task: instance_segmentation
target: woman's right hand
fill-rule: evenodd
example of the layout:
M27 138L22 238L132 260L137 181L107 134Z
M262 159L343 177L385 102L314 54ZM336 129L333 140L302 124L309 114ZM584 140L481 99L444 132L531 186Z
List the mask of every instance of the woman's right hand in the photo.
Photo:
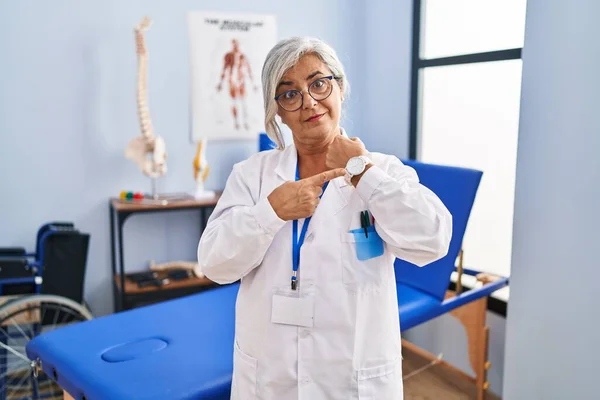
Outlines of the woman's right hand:
M296 181L289 181L276 188L268 197L269 202L279 218L286 221L295 219L306 218L312 216L319 202L319 198L322 193L322 186L327 182L338 177L344 176L346 172L344 168L336 168L338 169L329 170L314 176Z

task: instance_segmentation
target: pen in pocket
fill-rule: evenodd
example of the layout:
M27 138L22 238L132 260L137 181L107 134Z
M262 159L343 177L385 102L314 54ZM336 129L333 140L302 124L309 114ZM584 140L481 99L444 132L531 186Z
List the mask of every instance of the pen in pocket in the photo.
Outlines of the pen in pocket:
M372 226L371 225L371 222L368 211L367 212L366 210L361 212L361 226L363 229L366 237L368 238L368 227Z

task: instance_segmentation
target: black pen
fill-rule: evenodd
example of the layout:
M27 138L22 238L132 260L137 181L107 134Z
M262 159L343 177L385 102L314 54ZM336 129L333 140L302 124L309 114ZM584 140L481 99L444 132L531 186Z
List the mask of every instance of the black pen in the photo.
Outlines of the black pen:
M361 213L361 226L363 229L365 233L365 235L368 239L368 231L369 221L368 212L366 211L362 212Z

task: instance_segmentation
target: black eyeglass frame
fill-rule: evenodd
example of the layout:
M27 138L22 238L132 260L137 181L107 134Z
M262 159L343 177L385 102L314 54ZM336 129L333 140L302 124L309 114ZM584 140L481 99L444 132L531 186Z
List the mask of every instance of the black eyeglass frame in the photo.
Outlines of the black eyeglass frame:
M274 97L274 99L280 107L289 112L293 112L298 110L303 107L304 98L303 94L303 90L293 89L285 91ZM290 92L294 92L298 93L301 97L301 101L299 107L293 110L289 110L284 107L279 103L278 99L283 95ZM321 80L326 79L330 81L334 79L339 80L343 78L340 76L331 75L329 76L320 77L311 83L308 87L308 93L316 102L322 101L326 99L330 96L333 91L333 84L329 93L323 98L317 99L311 94L310 89L315 83Z

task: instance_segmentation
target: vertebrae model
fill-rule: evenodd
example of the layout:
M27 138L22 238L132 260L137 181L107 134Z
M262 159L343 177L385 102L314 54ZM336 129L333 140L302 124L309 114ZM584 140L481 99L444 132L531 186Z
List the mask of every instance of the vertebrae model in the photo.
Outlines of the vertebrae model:
M142 135L131 140L128 145L125 152L126 158L134 161L145 175L154 178L162 176L166 173L167 169L166 162L167 156L165 143L163 138L159 136L155 136L150 118L147 97L147 69L148 59L144 36L145 31L150 27L151 22L148 17L144 17L141 23L135 27L135 38L138 63L137 100L139 122Z

